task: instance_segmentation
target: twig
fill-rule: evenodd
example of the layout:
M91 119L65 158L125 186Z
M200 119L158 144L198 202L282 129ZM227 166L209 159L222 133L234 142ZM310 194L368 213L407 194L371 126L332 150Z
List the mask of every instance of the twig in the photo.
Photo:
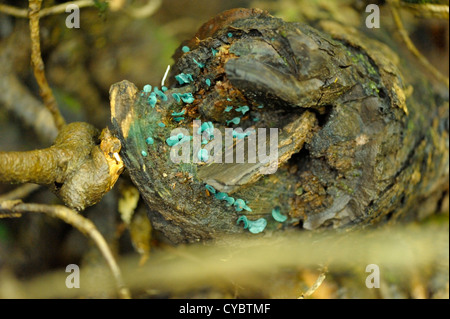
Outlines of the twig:
M67 2L47 8L42 9L39 13L39 18L45 17L45 16L58 14L66 12L65 9L66 11L67 6L71 5L75 5L79 7L79 8L90 7L95 5L95 2L92 0L81 0L77 1L71 1Z
M21 18L27 18L28 16L28 10L19 8L12 6L4 4L0 4L0 12L16 17Z
M64 206L58 205L32 204L27 204L20 201L5 201L0 203L0 216L4 214L8 217L12 217L11 213L25 213L29 212L34 213L43 213L55 218L58 218L78 229L81 232L93 240L105 259L112 273L115 280L119 297L125 299L130 299L131 297L130 293L123 281L120 269L105 239L92 222L88 219L78 214L74 211Z
M65 121L59 110L54 96L48 84L44 71L44 65L41 54L40 43L39 12L42 4L42 0L29 0L29 10L31 45L31 59L35 78L40 88L40 94L46 107L48 108L52 115L56 126L59 131L65 125Z
M170 67L170 63L167 67L164 75L161 82L161 86L164 86L165 81L169 72L171 65Z
M59 14L65 12L67 5L76 5L80 8L94 6L95 4L93 0L80 0L78 1L71 1L67 2L47 8L45 8L39 11L38 16L40 18L51 15ZM17 8L13 6L2 4L0 4L0 12L1 12L20 18L28 18L28 10L26 9Z
M421 4L414 4L401 1L401 7L407 9L414 13L416 17L430 18L445 19L449 19L449 6L442 4L429 4L425 3Z
M22 199L26 197L33 192L40 188L40 185L34 184L24 184L7 193L0 195L0 203L7 200L11 200Z
M324 269L320 274L316 281L315 282L306 292L301 294L301 296L297 299L305 299L305 298L310 296L320 287L324 280L325 280L326 276L327 269Z
M388 0L389 6L393 16L394 21L397 27L402 40L405 44L408 49L418 60L436 79L443 82L449 88L449 79L439 72L419 51L411 40L407 32L404 27L398 9L398 0Z

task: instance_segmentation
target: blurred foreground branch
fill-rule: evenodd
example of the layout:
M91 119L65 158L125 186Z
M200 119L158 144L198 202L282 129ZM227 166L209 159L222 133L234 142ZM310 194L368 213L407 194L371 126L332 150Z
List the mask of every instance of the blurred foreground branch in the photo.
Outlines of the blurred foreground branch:
M134 256L122 258L120 264L125 280L132 291L146 291L180 293L203 287L226 287L234 285L269 290L267 278L286 269L317 268L319 264L327 263L329 272L349 271L355 280L361 277L360 288L366 289L364 279L368 274L364 272L368 263L380 266L381 278L385 280L394 273L400 282L422 271L436 267L448 273L449 239L448 221L440 225L429 225L402 227L388 227L345 234L317 234L313 236L308 232L287 233L255 238L243 236L224 237L212 244L196 244L156 250L144 266L138 267L139 257ZM93 288L88 285L81 285L80 289L68 289L59 283L64 282L66 275L63 271L59 270L41 276L27 282L16 282L17 288L25 298L72 298L88 295ZM107 283L96 281L96 286L107 287ZM89 276L89 269L82 269L82 276ZM319 276L318 282L322 281L324 276Z
M30 40L22 35L27 33L28 27L24 24L18 24L14 33L0 45L0 89L3 93L0 96L0 104L17 117L25 126L33 129L40 141L44 142L47 144L53 142L58 133L52 115L39 99L35 97L25 85L21 82L21 68L28 67L31 53Z
M22 199L35 191L40 188L40 185L34 184L24 184L9 192L5 194L1 194L0 197L0 202L8 200Z

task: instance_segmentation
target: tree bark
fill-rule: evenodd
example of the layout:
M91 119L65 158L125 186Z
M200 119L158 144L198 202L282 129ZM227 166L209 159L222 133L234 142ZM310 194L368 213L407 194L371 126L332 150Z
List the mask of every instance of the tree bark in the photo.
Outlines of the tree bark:
M360 227L403 218L411 219L426 216L439 210L440 202L448 191L448 141L449 121L448 101L439 96L410 60L401 59L388 46L353 29L331 22L317 22L314 28L306 24L284 22L259 9L236 9L222 13L202 26L196 35L177 49L167 91L154 93L157 101L153 108L151 93L142 91L129 81L113 84L110 91L112 125L123 146L121 154L132 179L148 206L152 224L174 242L193 241L217 237L225 233L240 233L248 231L236 222L244 213L250 221L263 218L267 221L265 232L294 228L310 229ZM277 147L277 171L272 174L263 174L261 162L251 163L247 154L245 163L193 163L199 153L194 149L196 128L191 125L194 119L213 123L214 127L223 133L226 127L259 128L276 128L279 133ZM167 140L175 128L185 128L184 135L194 136L194 141L184 140L182 145L190 145L190 160L185 163L175 163ZM275 207L288 218L282 225L271 216ZM211 193L212 189L227 194L222 201ZM230 200L244 199L245 206L230 204ZM185 73L184 80L175 75Z
M123 163L117 154L121 146L117 138L113 137L108 129L104 129L101 134L92 125L82 122L75 122L64 126L59 133L53 145L48 148L23 152L0 152L0 182L7 183L34 183L46 186L69 207L80 211L99 202L102 197L112 188L123 170Z

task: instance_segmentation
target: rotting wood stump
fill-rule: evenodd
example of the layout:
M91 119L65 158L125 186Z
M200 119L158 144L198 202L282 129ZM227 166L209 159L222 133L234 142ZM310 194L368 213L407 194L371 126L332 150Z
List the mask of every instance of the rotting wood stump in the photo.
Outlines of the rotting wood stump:
M449 147L449 116L448 101L435 94L431 86L410 62L401 60L388 46L347 27L331 22L318 23L315 28L302 24L285 22L257 9L236 9L222 13L203 25L192 39L182 44L175 54L167 88L137 88L132 82L124 81L112 85L110 93L113 128L123 146L121 152L125 165L148 207L153 227L161 231L174 243L214 238L224 234L298 228L310 230L366 226L390 220L422 217L438 211L441 199L448 193ZM270 128L275 128L278 135L275 145L270 138ZM256 145L257 153L268 156L255 157L251 150ZM244 163L236 163L243 151ZM260 134L265 127L267 135Z

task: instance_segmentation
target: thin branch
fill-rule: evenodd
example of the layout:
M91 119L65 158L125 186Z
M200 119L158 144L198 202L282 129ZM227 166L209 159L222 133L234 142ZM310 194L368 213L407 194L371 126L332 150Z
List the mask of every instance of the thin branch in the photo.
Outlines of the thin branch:
M402 40L405 44L408 49L429 72L438 80L443 82L449 88L449 79L437 70L420 52L416 47L410 38L406 30L405 29L398 10L398 0L388 0L389 6L393 16L394 21L397 27Z
M26 197L41 187L40 185L34 184L24 184L7 193L0 195L0 203L7 200L11 200L22 199Z
M46 107L48 108L52 115L56 126L59 131L65 125L65 121L60 112L54 96L46 78L44 71L44 65L41 54L40 43L39 12L42 4L42 0L29 0L29 10L31 45L31 59L35 78L40 88L40 94Z
M17 200L15 201L8 201L0 202L0 217L4 214L8 217L14 216L10 213L17 214L30 212L33 213L43 213L55 218L58 218L78 229L81 232L93 240L105 259L112 273L115 280L119 297L125 299L130 299L131 297L130 293L123 281L120 269L105 239L92 222L88 219L78 214L74 211L64 206L56 205L34 204L35 203L27 204Z
M65 12L68 5L75 5L79 7L79 8L88 7L94 6L95 4L93 0L79 0L77 1L71 1L67 2L47 8L45 8L39 11L38 16L40 18L51 15L59 14ZM28 9L23 9L8 5L0 4L0 12L20 18L28 18Z
M42 9L39 13L39 18L45 17L45 16L58 14L66 12L66 10L67 6L71 5L75 5L79 7L79 8L90 7L94 6L95 4L93 0L80 0L78 1L71 1L67 2L47 8Z
M298 299L304 299L310 296L320 287L324 280L325 280L326 276L327 268L320 273L320 274L313 285L304 293L302 293Z
M401 4L402 8L408 9L409 11L413 12L416 17L431 18L441 19L446 20L444 19L449 19L449 6L442 4L429 4L425 3L421 4L416 4L404 2L402 0Z
M34 96L30 91L22 82L18 74L20 68L29 65L31 52L31 44L29 40L22 35L29 32L29 26L23 23L17 24L17 30L4 40L0 46L0 93L0 104L17 117L25 126L33 129L39 139L47 145L53 142L58 134L52 115L44 105L41 99Z
M0 12L16 17L21 18L28 18L28 10L19 8L12 6L4 4L0 4Z

